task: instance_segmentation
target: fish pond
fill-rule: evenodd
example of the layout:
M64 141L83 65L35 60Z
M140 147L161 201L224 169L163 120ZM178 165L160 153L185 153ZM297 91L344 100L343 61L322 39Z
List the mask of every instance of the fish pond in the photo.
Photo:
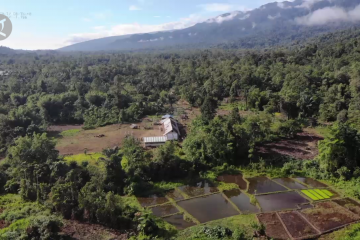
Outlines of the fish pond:
M259 208L255 205L250 202L250 198L246 194L242 192L238 189L234 189L232 190L224 191L224 193L230 201L232 201L236 206L242 213L256 213L260 212Z
M262 195L257 195L256 198L258 202L261 207L263 212L277 211L281 210L294 209L299 209L298 205L300 204L309 203L309 201L293 190L292 192L286 192L270 194Z
M184 193L190 197L195 197L208 194L214 193L219 191L215 186L214 184L206 180L202 180L202 181L195 182L195 183L179 187L177 188L179 189Z
M206 196L180 201L176 203L191 215L197 219L201 223L202 223L214 220L228 217L240 214L232 205L229 201L222 196L219 192L218 194L214 194Z
M282 191L286 191L289 190L266 177L262 176L259 177L247 178L246 178L249 182L249 187L248 192L251 194L260 194L274 192Z
M307 189L307 187L298 182L291 178L279 178L275 179L271 179L274 181L277 183L278 183L290 189Z
M159 205L155 207L151 208L152 211L155 216L161 217L173 214L179 212L179 211L176 207L171 204L167 204L163 205Z
M166 217L163 218L165 221L171 224L177 228L178 230L182 230L189 227L196 225L195 223L194 223L190 220L185 220L185 218L183 214L176 214L174 215L173 215Z
M294 178L294 179L309 186L313 188L324 188L328 187L327 185L311 178L301 177L298 177Z
M153 194L146 197L137 197L137 199L141 205L141 206L146 207L154 206L156 205L163 204L169 202L169 200L164 196L166 195L160 194Z
M244 179L242 174L239 174L235 175L222 175L217 178L217 180L222 182L229 183L233 183L238 185L240 189L245 190L247 189L247 183Z

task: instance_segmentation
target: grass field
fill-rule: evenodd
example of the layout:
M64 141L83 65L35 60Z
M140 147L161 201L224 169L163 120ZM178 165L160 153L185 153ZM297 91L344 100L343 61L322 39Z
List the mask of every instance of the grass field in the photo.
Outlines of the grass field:
M233 231L240 229L244 230L247 234L252 236L254 230L252 226L257 223L256 215L252 214L250 215L239 215L223 219L213 221L208 223L195 226L192 227L184 230L180 232L179 233L176 239L183 240L192 239L191 237L197 234L204 226L213 227L220 226L228 228Z

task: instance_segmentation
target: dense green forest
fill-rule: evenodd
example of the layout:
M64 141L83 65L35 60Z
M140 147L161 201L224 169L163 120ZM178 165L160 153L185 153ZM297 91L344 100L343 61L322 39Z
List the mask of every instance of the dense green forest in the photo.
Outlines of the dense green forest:
M351 196L360 197L360 190L356 187L360 178L360 134L360 37L354 37L353 31L344 31L337 34L329 34L298 47L275 48L270 50L230 50L218 49L155 53L87 53L61 54L57 52L9 54L0 54L0 129L0 155L7 158L0 164L0 192L8 194L1 198L1 204L12 206L0 214L0 219L17 223L0 230L0 239L63 239L67 237L58 234L62 218L78 220L101 224L115 229L132 231L140 239L149 239L156 237L167 239L175 236L173 230L127 201L125 195L140 194L156 187L158 182L205 176L206 172L238 166L264 172L277 170L279 174L305 173L313 177L325 179L339 179L338 186L345 188ZM45 135L48 125L83 123L86 129L117 123L135 122L147 115L174 112L172 105L180 99L186 99L192 106L200 108L201 115L192 121L189 134L182 144L168 142L163 146L152 151L145 151L136 139L128 137L120 149L104 149L104 169L98 169L86 164L66 163L55 149L55 143ZM278 170L268 169L268 160L258 159L255 149L257 145L281 138L291 138L305 126L315 126L318 122L333 123L326 138L319 145L319 155L315 161L298 162L287 159L271 159L271 165L277 166ZM226 116L216 116L217 105L225 98L230 102L241 101L243 110L250 110L257 114L241 117L237 106ZM246 239L244 235L234 232L228 239ZM286 119L275 118L277 112L285 113ZM208 232L198 234L198 239L207 239ZM328 39L327 44L321 44L318 39Z

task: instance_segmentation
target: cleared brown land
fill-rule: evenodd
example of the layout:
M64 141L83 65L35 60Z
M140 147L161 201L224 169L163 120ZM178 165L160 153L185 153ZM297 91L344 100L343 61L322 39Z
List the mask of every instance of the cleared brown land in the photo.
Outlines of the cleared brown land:
M77 221L71 220L65 220L64 225L61 230L62 233L71 236L73 239L82 240L124 240L128 239L127 234L123 234L119 232L96 224L82 223Z
M338 204L343 207L347 208L347 209L355 214L359 215L360 217L360 204L357 202L349 198L344 198L346 199L337 199L332 201Z
M317 144L319 140L323 140L323 138L315 134L304 129L304 131L300 133L293 139L285 139L264 144L262 146L258 147L257 151L261 156L266 157L272 157L276 156L283 155L303 160L312 159L318 155L318 151Z
M73 136L63 137L59 137L56 147L59 151L61 155L71 155L83 153L86 148L88 152L101 152L103 149L118 146L120 146L127 135L135 136L133 137L140 139L144 137L160 136L164 133L159 130L159 126L154 126L154 129L149 130L145 130L144 126L148 125L151 122L143 122L141 123L137 123L140 127L140 129L131 129L130 126L132 124L116 124L98 128L90 130L83 130ZM100 138L94 137L102 134L106 136Z
M306 222L306 220L299 215L296 211L293 211L289 212L283 212L278 214L281 218L287 229L290 233L293 238L309 238L319 234L310 224Z
M263 214L258 214L257 216L260 222L265 225L266 229L266 235L274 239L278 239L281 240L286 239L290 239L290 238L278 217L276 213L261 213Z
M318 229L322 232L329 231L350 223L355 222L353 221L359 220L359 216L342 207L334 202L329 201L327 202L323 202L317 203L313 209L307 209L300 211L303 216Z

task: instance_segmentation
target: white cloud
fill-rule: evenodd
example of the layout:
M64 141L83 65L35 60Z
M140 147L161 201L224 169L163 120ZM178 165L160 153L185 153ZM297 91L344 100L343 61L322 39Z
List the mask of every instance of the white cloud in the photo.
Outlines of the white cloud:
M304 8L311 9L314 4L320 1L323 1L321 0L306 0L300 5L295 7L298 8Z
M91 22L92 20L88 18L82 18L82 21L87 22Z
M240 20L244 20L250 17L250 14L247 14L239 18Z
M141 10L141 8L135 5L131 5L130 7L129 5L129 10L132 11L136 11Z
M154 18L160 18L162 16L154 16Z
M296 22L301 25L306 25L310 26L317 25L322 25L330 23L339 22L355 22L360 21L360 5L357 6L357 7L353 9L348 11L342 8L338 7L328 7L321 9L315 11L305 16L296 18L295 21Z
M215 22L220 24L225 21L229 21L235 18L239 13L240 12L233 12L225 16L219 16L215 18L210 19L205 22L209 23L213 23Z
M269 15L268 14L268 19L273 20L282 16L280 15L282 14L278 13L277 14L273 16Z
M255 28L257 24L254 22L252 22L252 28L254 29Z
M179 21L175 22L171 22L160 24L141 24L137 23L127 24L121 24L115 25L108 29L98 29L99 31L87 33L79 33L70 35L66 40L64 45L70 45L76 43L85 41L95 39L111 36L117 36L130 34L143 33L147 33L163 31L176 30L186 28L194 25L205 20L203 16L197 15L191 15L187 17L179 19ZM152 39L153 42L158 40Z
M284 3L286 2L278 2L277 5L278 7L284 9L289 9L293 7L289 6L288 6Z

